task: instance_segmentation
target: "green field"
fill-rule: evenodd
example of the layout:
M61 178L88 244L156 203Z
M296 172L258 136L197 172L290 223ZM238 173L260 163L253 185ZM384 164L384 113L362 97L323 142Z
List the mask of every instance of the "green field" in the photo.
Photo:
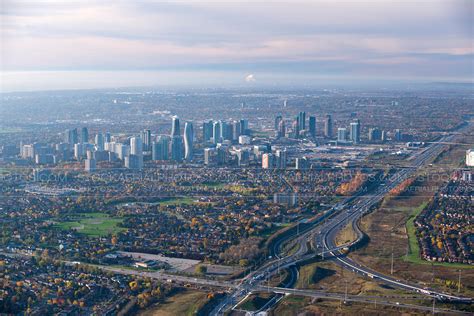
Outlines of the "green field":
M158 202L158 204L163 205L172 205L189 204L193 204L197 203L193 197L175 197L177 198L172 198L166 199L162 201Z
M63 230L75 230L79 233L86 235L90 237L99 237L106 236L118 233L126 229L118 226L124 219L119 218L111 217L107 214L103 213L82 213L77 215L73 220L61 222L56 225L57 228Z

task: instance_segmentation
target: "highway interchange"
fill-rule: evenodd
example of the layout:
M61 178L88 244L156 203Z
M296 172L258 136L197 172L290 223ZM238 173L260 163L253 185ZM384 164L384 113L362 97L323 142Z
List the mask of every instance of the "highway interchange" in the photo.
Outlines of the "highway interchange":
M314 222L311 228L295 236L286 242L297 243L299 247L296 252L286 256L279 255L280 245L274 250L275 258L244 278L222 302L213 310L212 315L222 315L227 311L236 307L247 298L249 294L259 290L265 289L281 295L286 294L296 294L306 296L332 298L340 299L340 294L328 293L317 293L311 290L297 290L285 288L277 288L263 287L262 284L281 269L291 267L300 262L313 258L318 255L327 258L346 269L389 285L431 297L435 300L472 303L472 299L448 294L425 288L395 279L363 266L350 259L341 251L343 247L338 247L335 240L338 233L349 223L358 235L357 241L345 246L350 247L358 243L364 235L358 226L358 221L362 216L370 211L371 207L380 202L387 193L408 178L414 175L418 169L439 155L444 148L445 144L452 143L457 135L445 135L437 141L431 143L424 149L413 154L410 159L411 166L398 171L389 178L384 180L369 194L358 194L339 203ZM380 300L379 304L426 310L432 310L424 306L411 305ZM374 302L374 298L367 298L363 297L349 298L345 296L346 301L353 300ZM316 246L316 253L309 253L308 242ZM274 299L272 303L265 306L267 310L278 303L279 299ZM433 312L438 310L433 307Z

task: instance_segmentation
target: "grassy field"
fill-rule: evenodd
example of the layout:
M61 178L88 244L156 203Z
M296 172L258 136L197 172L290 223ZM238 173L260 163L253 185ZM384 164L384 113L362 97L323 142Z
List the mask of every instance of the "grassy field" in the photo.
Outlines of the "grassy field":
M195 198L191 197L175 197L177 198L172 198L166 199L162 201L158 202L158 204L163 205L172 205L189 204L193 204L197 203Z
M425 202L413 210L408 219L406 223L406 228L408 239L409 250L408 251L408 256L405 256L405 260L416 263L421 263L426 262L420 258L420 251L416 235L416 227L414 226L414 222L416 218L423 210L427 206L427 202Z
M240 305L239 304L238 309L240 309L248 311L257 311L261 309L273 296L273 294L269 293L261 293L253 295L252 295Z
M107 214L103 213L82 213L77 215L77 218L74 218L74 220L61 222L55 225L57 228L63 230L75 230L79 233L86 235L90 237L99 237L106 236L118 233L126 229L118 226L124 219L111 217Z
M138 313L139 316L170 316L179 315L188 316L195 315L198 310L207 302L207 297L206 293L197 291L185 290L174 295L166 299L166 301L155 306L153 306L147 309Z

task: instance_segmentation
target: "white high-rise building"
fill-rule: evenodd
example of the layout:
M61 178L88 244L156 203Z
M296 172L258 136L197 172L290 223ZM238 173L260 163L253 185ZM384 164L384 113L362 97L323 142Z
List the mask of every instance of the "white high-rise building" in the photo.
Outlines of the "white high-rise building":
M193 140L194 136L193 127L192 123L188 122L185 123L184 132L184 136L185 156L185 160L190 162L193 158Z

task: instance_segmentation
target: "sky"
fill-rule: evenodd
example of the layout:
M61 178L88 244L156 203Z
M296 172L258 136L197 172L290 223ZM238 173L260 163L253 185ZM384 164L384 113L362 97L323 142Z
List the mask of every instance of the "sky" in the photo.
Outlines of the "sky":
M1 70L0 85L1 91L70 89L158 85L240 85L244 86L273 85L309 85L313 83L398 81L405 82L435 81L472 82L474 70L473 20L474 14L474 1L467 0L331 1L144 1L100 1L0 0L0 63Z

